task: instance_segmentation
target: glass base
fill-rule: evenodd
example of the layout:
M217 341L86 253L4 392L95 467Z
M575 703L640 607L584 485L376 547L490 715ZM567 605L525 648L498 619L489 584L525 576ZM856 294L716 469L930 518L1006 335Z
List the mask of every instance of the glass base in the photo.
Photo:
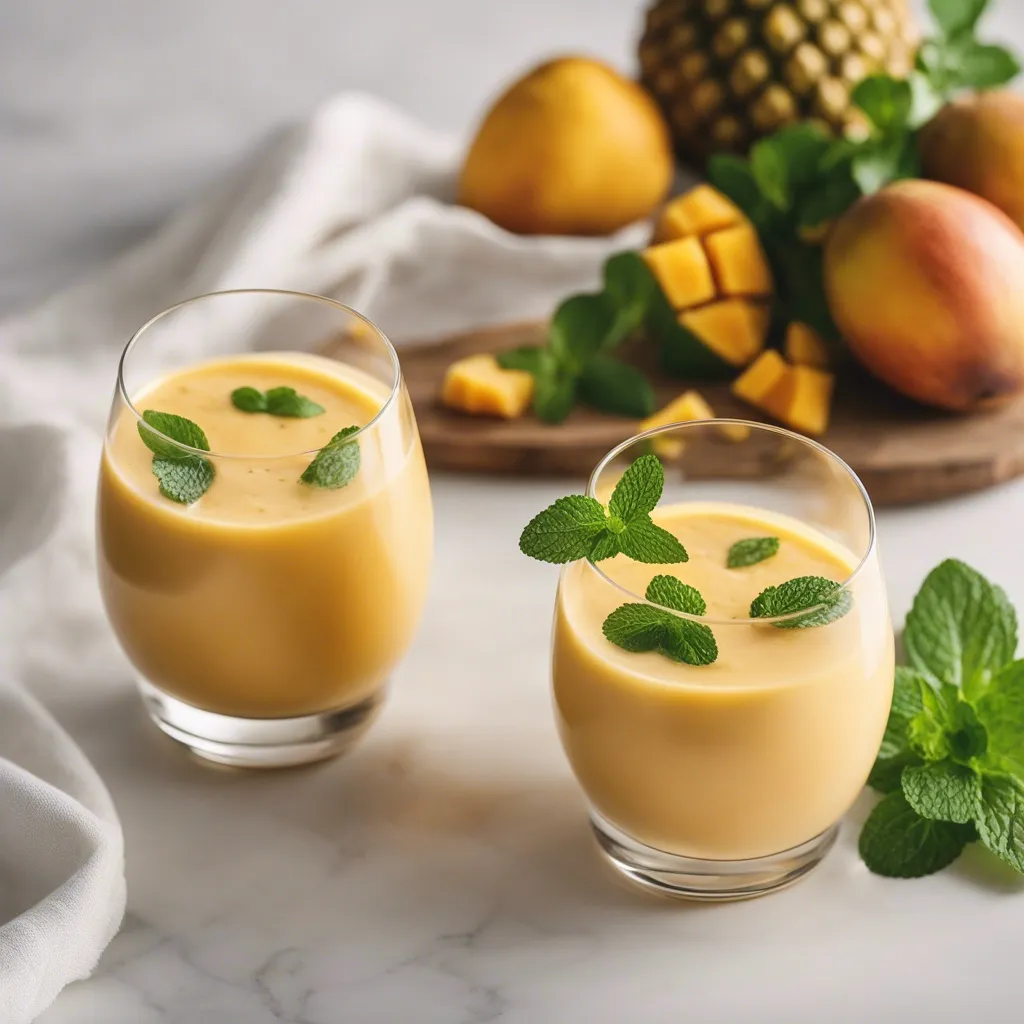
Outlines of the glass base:
M684 857L649 847L627 836L595 813L591 813L591 825L602 853L611 865L630 882L648 891L672 898L702 901L735 901L765 895L795 883L817 866L834 844L839 828L838 824L803 844L777 854L744 860L724 861Z
M302 765L338 756L348 751L372 723L382 705L385 694L384 688L358 704L345 709L282 719L259 719L228 716L202 710L173 697L146 681L139 680L139 690L149 715L160 729L200 758L218 764L243 768L278 768Z

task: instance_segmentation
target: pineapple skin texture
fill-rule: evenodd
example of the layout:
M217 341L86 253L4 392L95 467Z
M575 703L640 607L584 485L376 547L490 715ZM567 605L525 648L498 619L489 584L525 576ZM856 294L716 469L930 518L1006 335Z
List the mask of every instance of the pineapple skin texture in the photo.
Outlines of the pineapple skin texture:
M907 0L656 0L648 9L639 52L642 82L658 100L670 124L677 151L682 158L700 167L715 151L744 153L760 138L797 121L813 119L835 135L859 128L862 122L850 102L850 89L870 73L885 72L901 78L912 68L917 35Z
M605 235L650 215L665 197L675 172L669 130L656 103L641 86L596 60L580 57L563 57L542 64L509 87L487 113L469 149L459 178L458 201L508 230L520 234Z

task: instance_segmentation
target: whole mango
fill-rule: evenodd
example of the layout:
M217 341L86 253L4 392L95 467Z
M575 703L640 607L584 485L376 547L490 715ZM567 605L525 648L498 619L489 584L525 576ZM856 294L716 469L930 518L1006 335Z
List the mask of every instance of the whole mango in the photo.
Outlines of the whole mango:
M925 176L976 193L1003 210L1020 228L1024 229L1024 96L1004 91L990 91L960 99L946 105L922 130L919 136L919 149Z
M1005 214L988 202L964 190L929 181L901 181L859 201L837 221L825 247L825 284L831 313L854 354L867 369L896 390L921 402L950 410L966 411L997 404L1024 388L1024 235Z
M522 234L606 235L636 220L649 216L664 198L675 172L668 129L654 100L639 86L602 63L584 57L564 57L544 63L508 88L487 113L466 156L459 183L459 201L507 229Z

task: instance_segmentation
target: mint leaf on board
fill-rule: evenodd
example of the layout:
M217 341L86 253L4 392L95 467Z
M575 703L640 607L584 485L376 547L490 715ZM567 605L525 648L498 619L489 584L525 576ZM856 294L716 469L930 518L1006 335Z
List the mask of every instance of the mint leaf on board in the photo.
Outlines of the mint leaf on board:
M602 293L572 295L562 302L554 313L549 329L549 348L561 367L573 374L579 374L587 362L601 350L612 324L614 313L609 299Z
M968 700L980 696L990 676L1012 660L1017 646L1017 615L1002 589L989 583L982 575L961 561L949 558L929 573L915 599L906 620L904 642L909 662L935 686L945 683L962 688Z
M607 529L608 519L603 506L596 499L581 495L572 495L557 499L553 504L534 517L523 530L520 539L520 550L529 557L555 564L562 564L593 556L594 540Z
M1010 775L985 775L981 781L981 795L975 819L975 823L980 839L987 849L1020 873L1024 873L1024 780Z
M693 615L704 615L706 611L706 601L697 589L670 575L656 575L649 583L645 593L647 600L671 609Z
M259 413L267 411L267 402L266 395L261 390L248 386L242 386L232 391L231 396L232 404L241 411L249 413Z
M986 759L1017 776L1024 777L1024 659L1008 664L993 677L975 706L977 717L986 730L988 739Z
M654 523L648 515L632 518L617 538L619 550L634 561L650 564L661 564L680 563L688 561L688 554L685 548L675 535Z
M643 418L653 413L656 403L654 391L643 374L632 366L610 356L599 354L589 360L582 369L578 384L578 396L585 404L603 412L639 419Z
M627 524L639 516L649 515L660 501L664 487L664 469L658 457L652 454L645 454L636 459L624 472L616 484L609 502L609 512Z
M970 767L945 758L944 760L915 767L907 767L902 774L902 791L910 806L922 817L934 820L965 824L973 820L981 795L981 781L976 771Z
M628 251L612 255L606 261L603 269L604 291L614 311L612 324L602 346L607 350L615 347L644 325L657 285L638 252Z
M191 448L209 452L209 443L203 430L194 422L184 417L155 410L144 410L141 421L137 426L142 442L153 452L152 471L158 480L160 493L167 498L182 504L190 504L202 497L213 481L215 474L212 462L202 456L184 449L165 438L169 438ZM163 437L153 431L159 431Z
M153 410L145 410L142 414L143 423L136 424L143 443L157 456L168 459L183 459L192 454L182 449L180 445L208 452L210 448L205 433L196 423L179 415ZM164 438L168 438L179 444L173 444Z
M300 482L313 486L326 489L339 489L349 484L358 472L361 462L361 452L358 442L346 440L353 434L358 432L360 428L354 425L342 429L333 436L326 446L320 450L300 477Z
M878 754L867 783L879 792L887 793L900 788L903 770L908 767L919 766L924 760L911 748L909 732L911 722L923 710L919 686L929 684L911 670L902 666L897 666L895 672L894 691L888 719Z
M537 375L541 370L543 359L544 348L540 346L524 346L499 353L496 358L500 367L504 369L525 371Z
M629 603L616 608L605 620L602 627L605 637L611 642L632 653L655 651L672 660L693 665L711 664L717 659L718 651L713 632L708 626L682 618L648 604ZM669 576L657 576L650 582L645 595L648 600L657 602L659 598L687 606L679 611L704 606L703 598L696 590Z
M988 4L989 0L928 0L928 6L931 13L943 34L951 37L974 28Z
M842 585L826 578L814 576L806 576L793 579L779 585L766 588L752 601L749 614L751 618L771 618L790 615L811 608L808 614L772 624L778 628L792 629L817 627L832 623L846 615L852 607L852 597Z
M738 568L747 567L762 562L773 556L778 552L780 545L779 537L768 536L743 539L734 543L729 549L727 557L727 568Z
M535 376L535 387L533 404L534 412L541 421L551 424L561 423L568 416L576 402L577 378L557 362L549 350L545 350L540 367Z
M874 808L865 823L859 839L859 853L870 871L883 876L897 878L917 878L937 872L955 861L967 844L975 838L974 826L924 819L911 807L903 793L898 790L888 794Z

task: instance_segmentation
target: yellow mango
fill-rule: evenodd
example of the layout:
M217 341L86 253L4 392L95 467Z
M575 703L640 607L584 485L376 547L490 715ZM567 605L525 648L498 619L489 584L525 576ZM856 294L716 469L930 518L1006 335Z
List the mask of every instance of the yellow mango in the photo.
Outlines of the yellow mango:
M641 432L668 424L716 418L713 410L701 394L695 390L688 390L675 398L660 410L640 423ZM651 444L653 451L660 456L672 459L678 458L684 450L685 446L684 442L676 437L665 435L652 438Z
M641 255L673 309L684 309L706 302L715 297L716 291L715 284L706 254L700 240L693 236L652 246L644 250Z
M530 405L534 390L534 379L531 374L520 370L507 370L500 367L494 355L478 354L459 360L448 367L442 384L441 400L446 406L476 415L491 415L509 419L520 417Z
M771 294L773 287L772 275L754 227L749 222L709 234L704 240L705 249L717 282L719 291L725 295L767 296Z
M702 184L673 199L664 207L658 220L655 232L655 241L666 241L695 235L700 236L745 222L741 211L724 195L708 184Z
M788 361L794 364L808 366L818 369L827 369L829 365L829 357L826 343L819 334L807 325L799 322L791 322L787 328L784 345L784 353Z
M778 409L772 413L785 424L800 432L814 436L822 435L827 429L830 416L832 396L835 379L834 375L808 366L798 365L791 368L777 395L772 396L772 403Z
M679 317L680 324L694 333L710 349L723 360L733 366L740 367L746 366L763 350L769 328L770 314L767 307L741 299L726 299L684 312Z
M783 406L781 399L785 397L785 389L792 369L775 349L770 349L763 352L732 384L730 390L737 397L774 416L779 417Z

